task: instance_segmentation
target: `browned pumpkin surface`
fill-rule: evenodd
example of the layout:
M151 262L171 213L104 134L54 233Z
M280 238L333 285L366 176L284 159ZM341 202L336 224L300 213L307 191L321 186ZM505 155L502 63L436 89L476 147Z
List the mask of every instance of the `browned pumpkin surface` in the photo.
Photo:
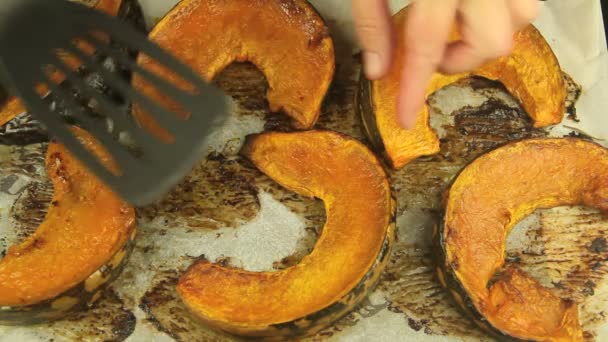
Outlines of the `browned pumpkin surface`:
M135 210L125 203L84 168L62 145L51 143L47 150L46 167L54 188L54 195L46 217L35 233L20 244L10 247L0 263L0 306L20 306L34 304L44 300L53 298L81 282L107 262L121 249L128 240L135 226ZM106 163L110 161L109 157L83 130L77 130L79 136L92 151Z
M513 96L519 100L525 110L533 119L535 127L542 127L561 122L565 109L566 90L560 66L550 47L535 27L529 25L514 35L513 51L510 56L499 58L487 63L473 72L453 75L435 73L426 88L427 97L439 89L464 78L474 75L501 82ZM407 6L394 16L394 24L398 35L397 39L396 60L388 76L381 80L372 82L372 105L378 130L391 163L396 168L400 168L412 160L421 156L439 153L439 139L429 123L429 111L427 106L421 109L417 115L414 128L408 130L401 128L397 120L397 101L403 56L405 49L403 36L407 13Z
M393 214L393 205L387 176L377 158L363 145L358 141L330 131L309 131L297 133L271 133L254 136L247 141L243 153L263 172L286 188L302 195L319 198L324 201L327 214L326 223L313 251L294 266L275 272L253 272L229 268L203 261L193 264L181 278L177 290L186 305L201 318L211 324L224 328L251 332L279 323L290 322L317 312L342 298L356 286L375 263L387 234L387 230Z
M7 99L5 103L0 104L0 125L3 125L18 115L26 112L25 106L23 104L17 97L12 96ZM94 8L109 14L116 15L120 7L122 0L98 0L98 2L94 4ZM58 73L52 75L55 82L60 82L64 79L64 75ZM45 87L41 87L39 91L43 94L49 90ZM70 65L77 66L78 62L68 60L67 61Z
M228 65L235 61L249 61L256 65L265 75L269 85L267 99L272 111L284 110L293 119L299 128L311 128L317 120L322 102L333 77L335 65L333 44L326 26L313 7L306 0L183 0L159 22L150 34L151 39L172 53L207 79L211 80ZM145 56L140 56L140 64L177 83L178 79ZM160 134L164 131L148 116L136 106L133 113L143 125ZM145 93L162 100L163 96L136 74L133 83Z
M443 238L445 242L446 262L471 298L476 308L493 326L510 335L524 339L548 341L564 341L582 338L575 304L559 298L524 272L512 266L489 282L504 265L505 241L508 233L515 224L538 208L549 208L558 206L580 204L606 211L608 207L608 150L590 142L574 139L539 139L519 142L500 148L481 157L464 169L448 192Z

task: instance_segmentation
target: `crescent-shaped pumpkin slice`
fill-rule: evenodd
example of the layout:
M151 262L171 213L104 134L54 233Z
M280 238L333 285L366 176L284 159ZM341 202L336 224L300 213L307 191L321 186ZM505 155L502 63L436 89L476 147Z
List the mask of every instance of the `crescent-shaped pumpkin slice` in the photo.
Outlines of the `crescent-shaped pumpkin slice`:
M0 125L3 125L17 116L27 111L24 105L18 97L11 96L2 104L0 104ZM124 0L96 0L98 1L91 5L96 9L112 15L118 15L121 6ZM59 73L54 73L51 78L56 82L60 82L64 80L64 75ZM43 94L49 90L45 87L40 87L38 91ZM76 62L67 60L68 64L74 66L74 67L78 65Z
M498 58L469 73L450 75L435 73L426 88L425 93L427 97L440 89L461 79L473 76L479 76L501 82L512 95L518 100L534 122L534 127L543 127L561 122L565 111L566 88L560 66L550 47L538 30L531 24L514 34L512 52L509 56ZM403 35L409 6L396 13L393 19L398 36L395 62L385 78L375 81L369 81L362 75L358 100L358 108L362 117L366 134L378 150L384 151L385 156L394 168L399 169L418 157L438 153L440 149L438 137L429 122L429 110L426 105L418 112L413 129L402 129L397 120L397 102L402 64L405 48Z
M475 315L477 323L482 327L500 334L524 340L547 341L567 341L582 340L582 332L578 319L578 310L576 304L566 299L562 299L523 271L512 264L499 273L505 264L505 247L506 237L514 225L537 209L568 205L584 205L608 212L608 150L596 144L584 140L570 139L531 139L507 145L490 152L475 160L460 173L448 192L444 221L438 236L445 258L439 270L439 277L462 307Z
M151 31L150 38L184 62L206 79L211 80L227 66L235 61L253 63L263 72L269 85L267 97L271 110L276 112L282 109L292 118L298 128L310 129L318 119L322 102L333 78L335 66L333 43L327 27L315 9L306 0L235 0L229 1L207 0L182 0ZM139 59L139 64L178 85L181 80L142 54ZM166 133L156 122L139 107L135 105L133 114L143 126L162 136ZM170 108L172 103L163 101L164 96L136 74L133 80L134 86Z
M242 153L263 172L283 186L301 195L319 198L324 201L327 214L325 226L312 252L301 260L299 264L277 272L251 272L202 261L194 263L180 279L177 290L186 305L202 320L212 326L238 335L281 337L311 334L327 326L350 310L365 297L367 292L375 283L387 260L393 238L395 207L386 173L375 155L358 141L331 131L309 131L293 133L268 133L248 138Z
M96 300L104 286L118 275L132 247L131 242L135 234L135 211L86 170L62 145L51 143L48 148L46 159L46 167L54 188L54 194L47 215L34 234L21 243L10 247L0 262L0 324L29 324L59 318ZM110 156L84 131L76 129L79 139L105 163L110 163Z

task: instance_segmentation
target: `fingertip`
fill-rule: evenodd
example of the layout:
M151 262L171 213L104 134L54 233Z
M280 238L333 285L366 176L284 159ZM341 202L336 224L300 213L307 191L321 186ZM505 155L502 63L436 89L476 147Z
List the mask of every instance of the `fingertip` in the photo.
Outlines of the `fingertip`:
M406 113L404 113L399 115L399 123L402 128L408 130L413 129L415 125L415 118L412 114Z
M414 101L413 103L410 98L401 95L398 99L397 106L397 120L401 127L405 129L410 129L414 128L416 120L416 116L417 112L422 105L424 101L421 102L420 106L416 104L421 101Z
M531 22L535 20L539 15L541 10L541 1L535 0L512 0L508 2L509 7L510 6L513 19L513 23L516 29L522 28L527 25Z
M388 69L388 61L386 61L386 57L383 56L377 52L373 51L363 51L363 61L364 71L367 78L371 80L376 80L383 77L386 73Z
M420 67L418 68L412 68L408 69L404 68L402 72L397 101L397 114L398 120L401 126L407 129L410 129L414 127L418 112L425 104L426 86L428 83L435 68L426 68ZM419 64L413 63L414 67Z

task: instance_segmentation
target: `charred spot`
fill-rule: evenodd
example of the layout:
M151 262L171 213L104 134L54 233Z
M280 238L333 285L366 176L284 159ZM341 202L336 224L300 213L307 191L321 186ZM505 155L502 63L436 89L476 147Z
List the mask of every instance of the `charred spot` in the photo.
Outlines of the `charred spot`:
M68 174L64 164L60 153L55 153L50 157L56 162L52 166L52 170L56 176L56 177L66 181L68 180Z
M14 254L17 256L22 256L32 252L43 247L45 243L45 240L39 238L35 238L33 241L24 248Z
M291 119L281 114L274 113L266 115L266 120L264 126L265 131L288 132L292 131L291 124Z
M209 153L206 158L206 160L211 161L221 162L225 162L227 160L226 156L219 152L214 151L214 152Z
M234 199L226 199L222 200L222 205L233 206L234 206L238 205L241 201L240 199L236 199L232 198Z
M38 249L42 248L45 244L46 243L44 239L40 238L35 238L32 243L31 245L33 249Z
M323 40L330 37L329 29L325 26L323 29L317 32L312 36L309 38L308 45L309 48L314 48L318 47Z
M231 267L232 267L231 262L231 258L229 257L221 257L215 261L215 264L219 265L226 268ZM203 255L203 257L205 261L207 260Z
M561 300L565 303L566 307L570 307L578 305L576 302L570 299L563 299Z
M209 263L211 261L203 254L201 254L201 255L195 258L194 259L194 263L199 262L205 262Z
M589 280L585 282L583 286L582 293L585 296L591 296L595 294L594 289L596 285L593 281Z
M508 255L510 256L506 256L505 260L509 263L520 263L521 261L521 257L516 255L514 256Z
M595 339L595 337L596 337L594 333L590 331L584 331L583 333L583 337L586 341L590 341Z
M607 250L607 243L606 239L602 237L599 237L594 239L589 247L589 250L594 253L598 254L603 253Z
M200 321L191 315L189 311L180 299L175 289L179 278L180 271L162 271L158 272L153 284L148 291L144 294L139 303L139 308L143 310L145 314L145 320L149 323L158 331L168 335L174 340L179 341L216 341L223 340L222 336L200 323Z
M499 89L507 91L503 84L497 81L490 80L486 78L479 76L472 76L466 80L466 84L472 89L476 91L487 89Z
M239 222L248 221L254 217L259 209L259 201L257 195L257 188L254 181L260 174L246 159L239 156L227 156L222 153L211 153L204 162L198 166L159 203L138 210L138 216L153 219L160 216L165 218L170 226L175 222L184 221L192 228L213 229L238 226Z
M595 262L592 266L591 268L592 270L593 271L597 271L602 265L602 263L598 261L599 262Z
M61 154L59 152L56 152L52 153L49 157L50 159L55 160L61 160Z
M504 279L505 275L503 270L500 270L494 274L488 281L486 285L486 288L489 290L493 287L495 283L496 283L502 279Z
M419 331L424 328L428 324L428 320L425 319L421 320L418 321L411 318L408 318L408 323L409 327L416 331Z
M495 99L489 99L480 107L473 107L467 106L460 110L455 116L455 126L460 134L467 136L471 135L491 137L499 135L514 139L522 137L526 133L528 133L534 130L533 125L531 120L523 110L511 107L499 100ZM497 122L500 122L505 126L497 125ZM508 126L503 124L508 122Z
M451 227L448 226L447 230L447 234L446 239L448 240L452 240L457 238L457 234L456 230Z
M582 92L582 87L575 82L567 73L563 73L564 81L566 85L567 92L566 99L566 106L565 110L567 115L567 118L575 122L581 122L577 116L577 110L575 105L580 96Z
M328 338L334 336L334 332L330 330L325 330L327 331L323 331L319 333L318 332L318 336L325 337L323 338Z
M284 258L277 262L273 262L273 269L277 270L281 270L294 266L298 264L300 260L299 256L291 255L293 256L288 256Z
M99 270L99 271L104 278L105 278L109 277L112 273L112 268L107 265L103 265Z
M563 136L565 137L569 137L587 140L592 141L594 141L593 137L582 132L577 130L574 130L570 132L567 134Z
M140 302L139 306L144 312L149 313L150 307L159 305L167 302L173 299L172 297L167 295L168 289L173 288L177 285L178 279L177 275L172 275L165 279L159 282L151 289L145 293Z
M578 123L580 120L577 116L577 112L576 108L573 103L572 105L566 108L567 118L570 120Z
M112 321L112 332L116 337L116 341L123 341L133 333L135 329L136 323L136 316L131 312L129 311L115 317Z
M383 272L383 273L381 276L383 281L391 282L396 281L400 279L400 276L397 274L390 272Z
M18 243L22 241L27 237L34 233L37 228L43 221L46 215L52 196L52 186L48 183L42 183L34 182L25 187L11 207L9 214L14 222L14 230L17 234L17 241L12 241L12 243Z

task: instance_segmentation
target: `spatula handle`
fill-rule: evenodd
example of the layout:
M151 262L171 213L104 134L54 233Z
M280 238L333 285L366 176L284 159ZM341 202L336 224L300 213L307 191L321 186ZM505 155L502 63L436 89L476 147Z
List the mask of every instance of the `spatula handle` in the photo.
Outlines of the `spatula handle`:
M0 88L4 89L6 91L11 92L13 89L12 83L5 65L2 61L2 57L0 55Z
M18 0L2 0L2 2L0 10L0 30L2 27L1 25L6 21L2 19L4 19L11 15L14 11L18 9L19 7L24 5L24 1Z

